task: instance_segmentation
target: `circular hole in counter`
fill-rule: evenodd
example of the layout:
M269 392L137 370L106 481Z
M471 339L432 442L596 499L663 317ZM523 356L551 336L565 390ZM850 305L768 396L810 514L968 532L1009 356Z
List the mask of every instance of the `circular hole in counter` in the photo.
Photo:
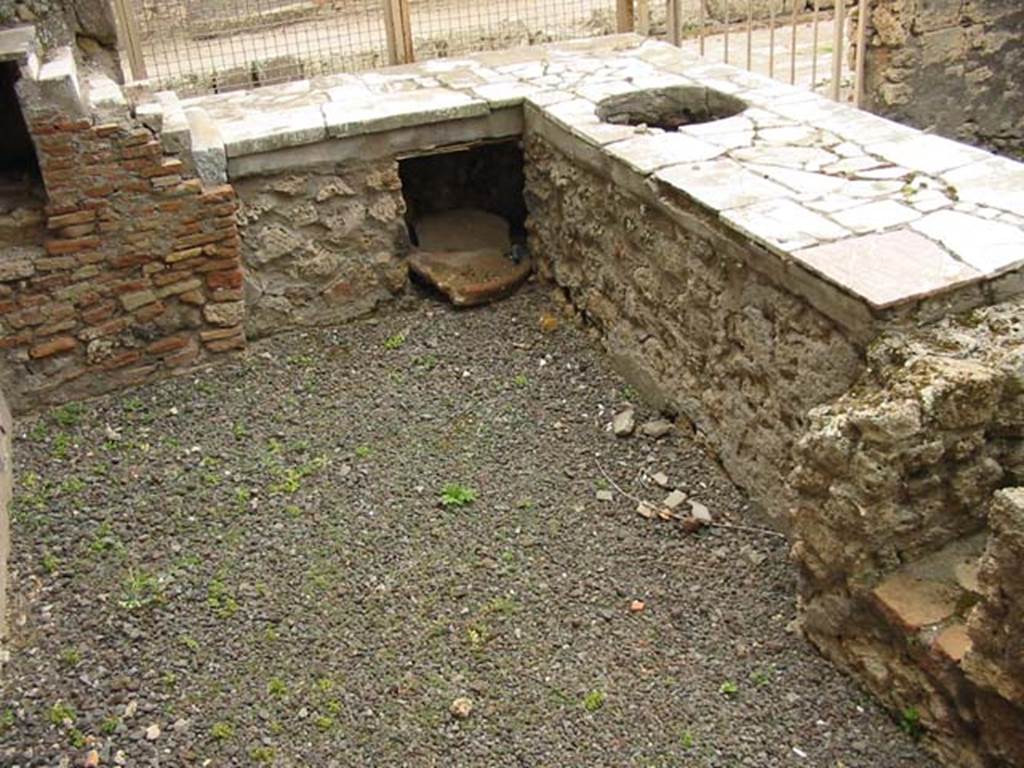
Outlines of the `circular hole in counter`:
M673 87L640 90L606 98L597 104L597 116L604 122L620 125L645 125L668 131L674 131L683 126L716 121L737 115L747 109L747 104L740 99L713 89L700 86L671 86Z

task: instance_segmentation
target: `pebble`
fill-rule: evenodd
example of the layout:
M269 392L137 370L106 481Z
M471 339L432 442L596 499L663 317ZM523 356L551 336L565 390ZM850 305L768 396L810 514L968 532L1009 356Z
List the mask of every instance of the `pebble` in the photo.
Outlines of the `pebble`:
M687 495L683 492L678 490L674 490L667 496L663 502L664 506L671 510L674 510L680 507L687 499Z
M664 489L670 488L670 482L668 477L664 472L659 472L654 474L652 478L655 484Z
M614 415L612 424L612 428L615 435L619 437L627 437L633 434L635 427L635 413L632 408L628 408Z
M614 500L614 494L609 490L605 490L603 489L596 492L596 499L600 501L606 502L610 502Z
M705 524L710 524L712 521L712 517L710 511L706 506L699 502L691 500L689 503L690 505L690 513L693 518Z
M644 601L640 600L633 600L630 605L629 610L633 613L637 613L641 612L645 609L645 605Z
M159 738L161 734L161 730L158 724L154 723L147 727L145 732L145 736L146 740L151 741L155 741Z
M649 502L641 501L638 505L636 510L638 514L645 518L650 519L654 517L657 513L657 508Z
M464 720L468 718L472 714L474 706L472 700L466 697L461 697L455 699L450 706L449 710L452 716L457 719Z
M641 432L646 436L655 439L659 439L670 433L673 427L672 423L664 419L659 419L646 422L641 428Z

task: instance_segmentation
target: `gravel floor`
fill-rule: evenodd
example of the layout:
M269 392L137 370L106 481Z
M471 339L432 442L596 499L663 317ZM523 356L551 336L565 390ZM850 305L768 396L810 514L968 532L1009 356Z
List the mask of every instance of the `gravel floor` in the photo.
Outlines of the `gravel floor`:
M598 501L596 491L609 490L597 463L628 493L656 500L664 493L643 475L662 471L725 522L745 523L745 499L686 436L617 438L607 429L616 406L631 395L587 336L568 324L542 331L540 317L550 309L544 293L534 287L493 307L458 313L426 298L370 321L321 332L291 334L255 344L245 358L201 373L21 421L17 428L12 657L0 688L0 765L83 765L94 748L102 765L453 766L915 766L934 765L896 726L792 631L794 586L782 541L719 528L688 537L673 523L643 519L628 498ZM446 484L477 494L464 506L438 504ZM467 720L449 712L458 697L473 702Z

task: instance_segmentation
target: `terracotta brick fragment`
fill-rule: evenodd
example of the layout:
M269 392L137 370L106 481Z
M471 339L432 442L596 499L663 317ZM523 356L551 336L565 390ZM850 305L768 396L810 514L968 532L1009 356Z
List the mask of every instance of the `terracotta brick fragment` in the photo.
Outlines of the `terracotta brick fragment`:
M207 285L212 289L227 288L241 288L243 280L243 274L241 269L236 269L229 271L208 273L206 276Z
M134 317L137 322L143 323L151 321L166 311L166 305L162 302L158 301L147 305L134 313Z
M100 244L100 239L95 236L88 236L79 238L47 240L45 244L46 251L51 255L58 255L76 253L80 251L98 248Z
M68 226L80 224L89 223L95 220L96 214L95 210L85 210L76 211L50 216L47 221L47 227L50 229L59 229Z
M154 342L147 346L146 350L148 354L157 355L161 355L181 349L187 345L191 339L187 336L181 335L177 335L164 338Z
M77 341L74 337L68 336L60 336L32 347L29 351L30 356L35 359L45 358L74 350L78 345Z

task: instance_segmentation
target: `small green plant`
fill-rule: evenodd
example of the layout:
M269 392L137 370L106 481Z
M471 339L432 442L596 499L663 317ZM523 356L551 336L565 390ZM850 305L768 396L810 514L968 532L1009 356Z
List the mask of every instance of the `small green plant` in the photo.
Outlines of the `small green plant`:
M116 716L110 716L103 721L100 727L100 731L105 735L113 735L116 731L120 723L120 718Z
M606 701L606 695L603 691L597 690L592 690L586 694L583 700L583 706L585 710L592 713L597 711L603 707Z
M312 367L316 361L312 356L303 354L289 356L286 362L290 365L302 368Z
M270 680L267 685L267 691L269 695L277 697L282 697L288 694L287 685L279 678L275 677Z
M322 694L326 694L332 691L334 687L334 682L331 678L318 678L315 683L316 690Z
M41 565L43 569L47 574L52 575L58 571L60 566L60 560L54 555L50 553L46 553L41 559Z
M69 403L54 410L52 414L54 420L62 427L73 427L78 425L81 421L85 414L85 406L78 403Z
M60 657L61 663L66 666L71 667L77 666L81 660L81 655L77 648L69 648L61 652Z
M50 723L57 726L61 726L67 723L73 723L76 716L75 710L69 705L61 701L57 701L50 709L48 717Z
M722 683L719 690L721 694L729 698L733 698L739 694L739 686L732 680L727 680Z
M406 334L399 332L387 338L383 344L384 348L388 350L396 350L401 348L406 342Z
M168 688L172 688L176 685L177 681L177 674L170 670L163 673L161 677L161 682L164 686Z
M53 458L60 460L66 458L72 443L70 436L62 432L55 437L52 453Z
M330 730L334 725L335 721L333 717L326 715L322 715L316 718L315 723L316 726L319 730L324 731Z
M773 670L767 669L760 669L751 674L751 679L753 683L759 687L765 687L770 685L772 681L772 676Z
M272 764L275 758L275 751L273 748L265 746L259 746L251 749L250 756L253 762L260 764Z
M229 739L233 736L235 731L234 727L230 722L220 721L213 724L210 730L210 734L215 740L222 741Z
M223 619L228 619L235 615L239 609L239 605L234 597L229 593L225 584L219 579L215 578L209 583L207 603L210 608L216 612L217 616Z
M683 748L687 750L693 749L695 745L695 739L692 733L688 730L684 730L680 736L680 743Z
M899 726L906 734L915 739L921 735L921 722L920 711L915 707L909 707L901 710L899 721Z
M69 743L76 749L83 749L88 743L85 734L77 728L72 728L68 734Z
M463 507L471 504L476 500L477 496L475 491L467 487L457 483L452 483L445 486L442 490L440 500L441 505L445 507Z
M192 652L196 652L199 650L200 646L199 642L193 637L189 635L182 635L179 639L182 644Z
M372 454L372 450L369 446L361 445L356 447L354 452L356 457L362 459L368 458Z
M159 603L164 599L162 578L144 571L140 572L129 570L122 599L118 603L120 607L130 611L137 610Z
M513 384L517 387L522 388L527 386L529 382L528 377L524 374L518 374L513 380Z
M6 733L9 730L15 725L16 719L14 710L10 708L6 708L0 716L0 734Z

